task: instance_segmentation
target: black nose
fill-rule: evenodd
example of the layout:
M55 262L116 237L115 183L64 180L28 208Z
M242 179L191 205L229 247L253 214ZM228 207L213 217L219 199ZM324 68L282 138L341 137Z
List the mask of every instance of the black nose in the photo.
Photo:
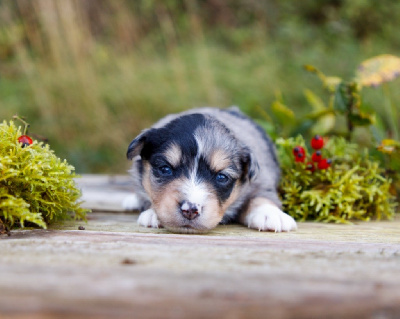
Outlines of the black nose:
M189 220L192 220L198 217L199 215L199 210L197 205L189 202L187 201L183 201L180 206L181 212L184 217Z

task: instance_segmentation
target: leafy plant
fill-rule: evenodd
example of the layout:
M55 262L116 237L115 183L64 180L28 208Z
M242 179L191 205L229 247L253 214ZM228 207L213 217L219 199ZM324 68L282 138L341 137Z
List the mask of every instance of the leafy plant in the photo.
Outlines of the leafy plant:
M291 135L295 135L299 133L303 134L308 132L312 134L327 134L344 136L348 140L352 140L352 135L356 127L370 127L376 123L376 115L370 108L366 107L361 94L364 87L376 87L380 86L385 87L385 83L393 80L400 75L400 58L387 54L374 57L364 61L360 64L351 80L344 80L335 76L327 76L315 67L310 65L305 65L305 70L318 76L325 90L328 94L328 102L326 102L312 91L306 88L304 92L305 97L312 109L310 113L296 121L293 112L290 108L285 105L281 94L277 94L277 99L272 104L271 109L278 121L283 123L287 126L292 124ZM396 109L387 97L390 93L387 93L383 104L388 111L385 121L389 123L388 135L398 137L397 113ZM373 130L375 138L378 138L384 134L377 134L377 129ZM344 118L345 125L340 125ZM282 122L282 118L287 119Z
M300 135L298 137L285 139L281 138L277 139L278 152L282 168L282 179L280 190L284 211L300 221L313 220L327 222L348 223L353 220L388 219L393 217L396 205L395 198L391 193L391 180L382 176L383 171L378 162L371 159L367 151L360 152L358 146L348 142L342 137L334 137L327 140L323 155L333 160L330 168L311 171L307 166L307 162L297 162L293 156L293 149L298 146L307 149L304 139Z
M0 229L8 229L12 227L24 227L26 222L45 228L48 223L54 220L68 218L73 214L75 218L84 219L87 211L80 207L79 199L81 194L74 181L74 167L68 164L66 160L62 160L55 155L48 145L32 140L21 132L21 127L16 127L13 122L4 121L0 126Z

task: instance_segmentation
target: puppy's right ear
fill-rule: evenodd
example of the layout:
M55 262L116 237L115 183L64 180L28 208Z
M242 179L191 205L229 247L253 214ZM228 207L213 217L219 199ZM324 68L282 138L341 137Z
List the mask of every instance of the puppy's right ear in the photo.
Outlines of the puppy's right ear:
M141 152L148 136L148 134L149 130L145 130L135 138L130 144L127 151L127 158L130 160L132 160L135 156L140 155Z
M250 181L253 180L258 173L259 169L259 165L255 158L254 157L251 151L246 147L243 152L242 157L242 162L243 172L242 181L246 180Z

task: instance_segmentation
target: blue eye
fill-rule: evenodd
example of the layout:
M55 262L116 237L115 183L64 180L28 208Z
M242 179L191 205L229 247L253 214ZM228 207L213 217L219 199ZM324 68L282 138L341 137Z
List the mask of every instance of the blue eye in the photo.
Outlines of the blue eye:
M164 176L171 176L173 173L172 168L170 166L166 165L159 167L158 169L160 173Z
M216 181L221 184L225 184L229 181L229 177L224 174L220 173L218 173L216 177Z

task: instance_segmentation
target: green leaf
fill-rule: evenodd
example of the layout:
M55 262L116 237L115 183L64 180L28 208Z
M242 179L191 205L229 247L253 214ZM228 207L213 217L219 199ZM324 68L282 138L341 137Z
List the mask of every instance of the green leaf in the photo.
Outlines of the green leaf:
M348 110L348 106L350 101L348 94L348 87L345 82L341 82L337 87L335 92L334 99L334 109L342 113L346 112Z
M273 102L271 106L271 110L281 123L286 123L284 124L290 123L294 123L295 121L295 116L293 111L280 101L278 100L277 100Z
M320 135L324 135L328 133L333 130L336 121L336 117L335 115L331 113L332 114L327 114L319 118L313 126L311 132L312 130L312 135L316 135L316 134Z
M310 90L306 89L305 91L304 89L304 94L307 100L313 109L313 110L318 112L323 110L327 108L326 107L324 103L320 97L316 95Z
M375 120L373 115L371 115L364 113L354 114L356 113L352 113L348 116L353 125L360 126L368 126L374 124Z
M310 119L306 119L306 120L300 122L300 124L295 127L290 133L291 136L303 135L308 131L310 130L313 125L314 125L315 121Z
M342 79L338 77L331 76L327 76L315 67L311 65L304 65L304 69L309 72L312 73L316 74L323 84L325 88L327 88L329 91L334 92L337 87L342 81Z

